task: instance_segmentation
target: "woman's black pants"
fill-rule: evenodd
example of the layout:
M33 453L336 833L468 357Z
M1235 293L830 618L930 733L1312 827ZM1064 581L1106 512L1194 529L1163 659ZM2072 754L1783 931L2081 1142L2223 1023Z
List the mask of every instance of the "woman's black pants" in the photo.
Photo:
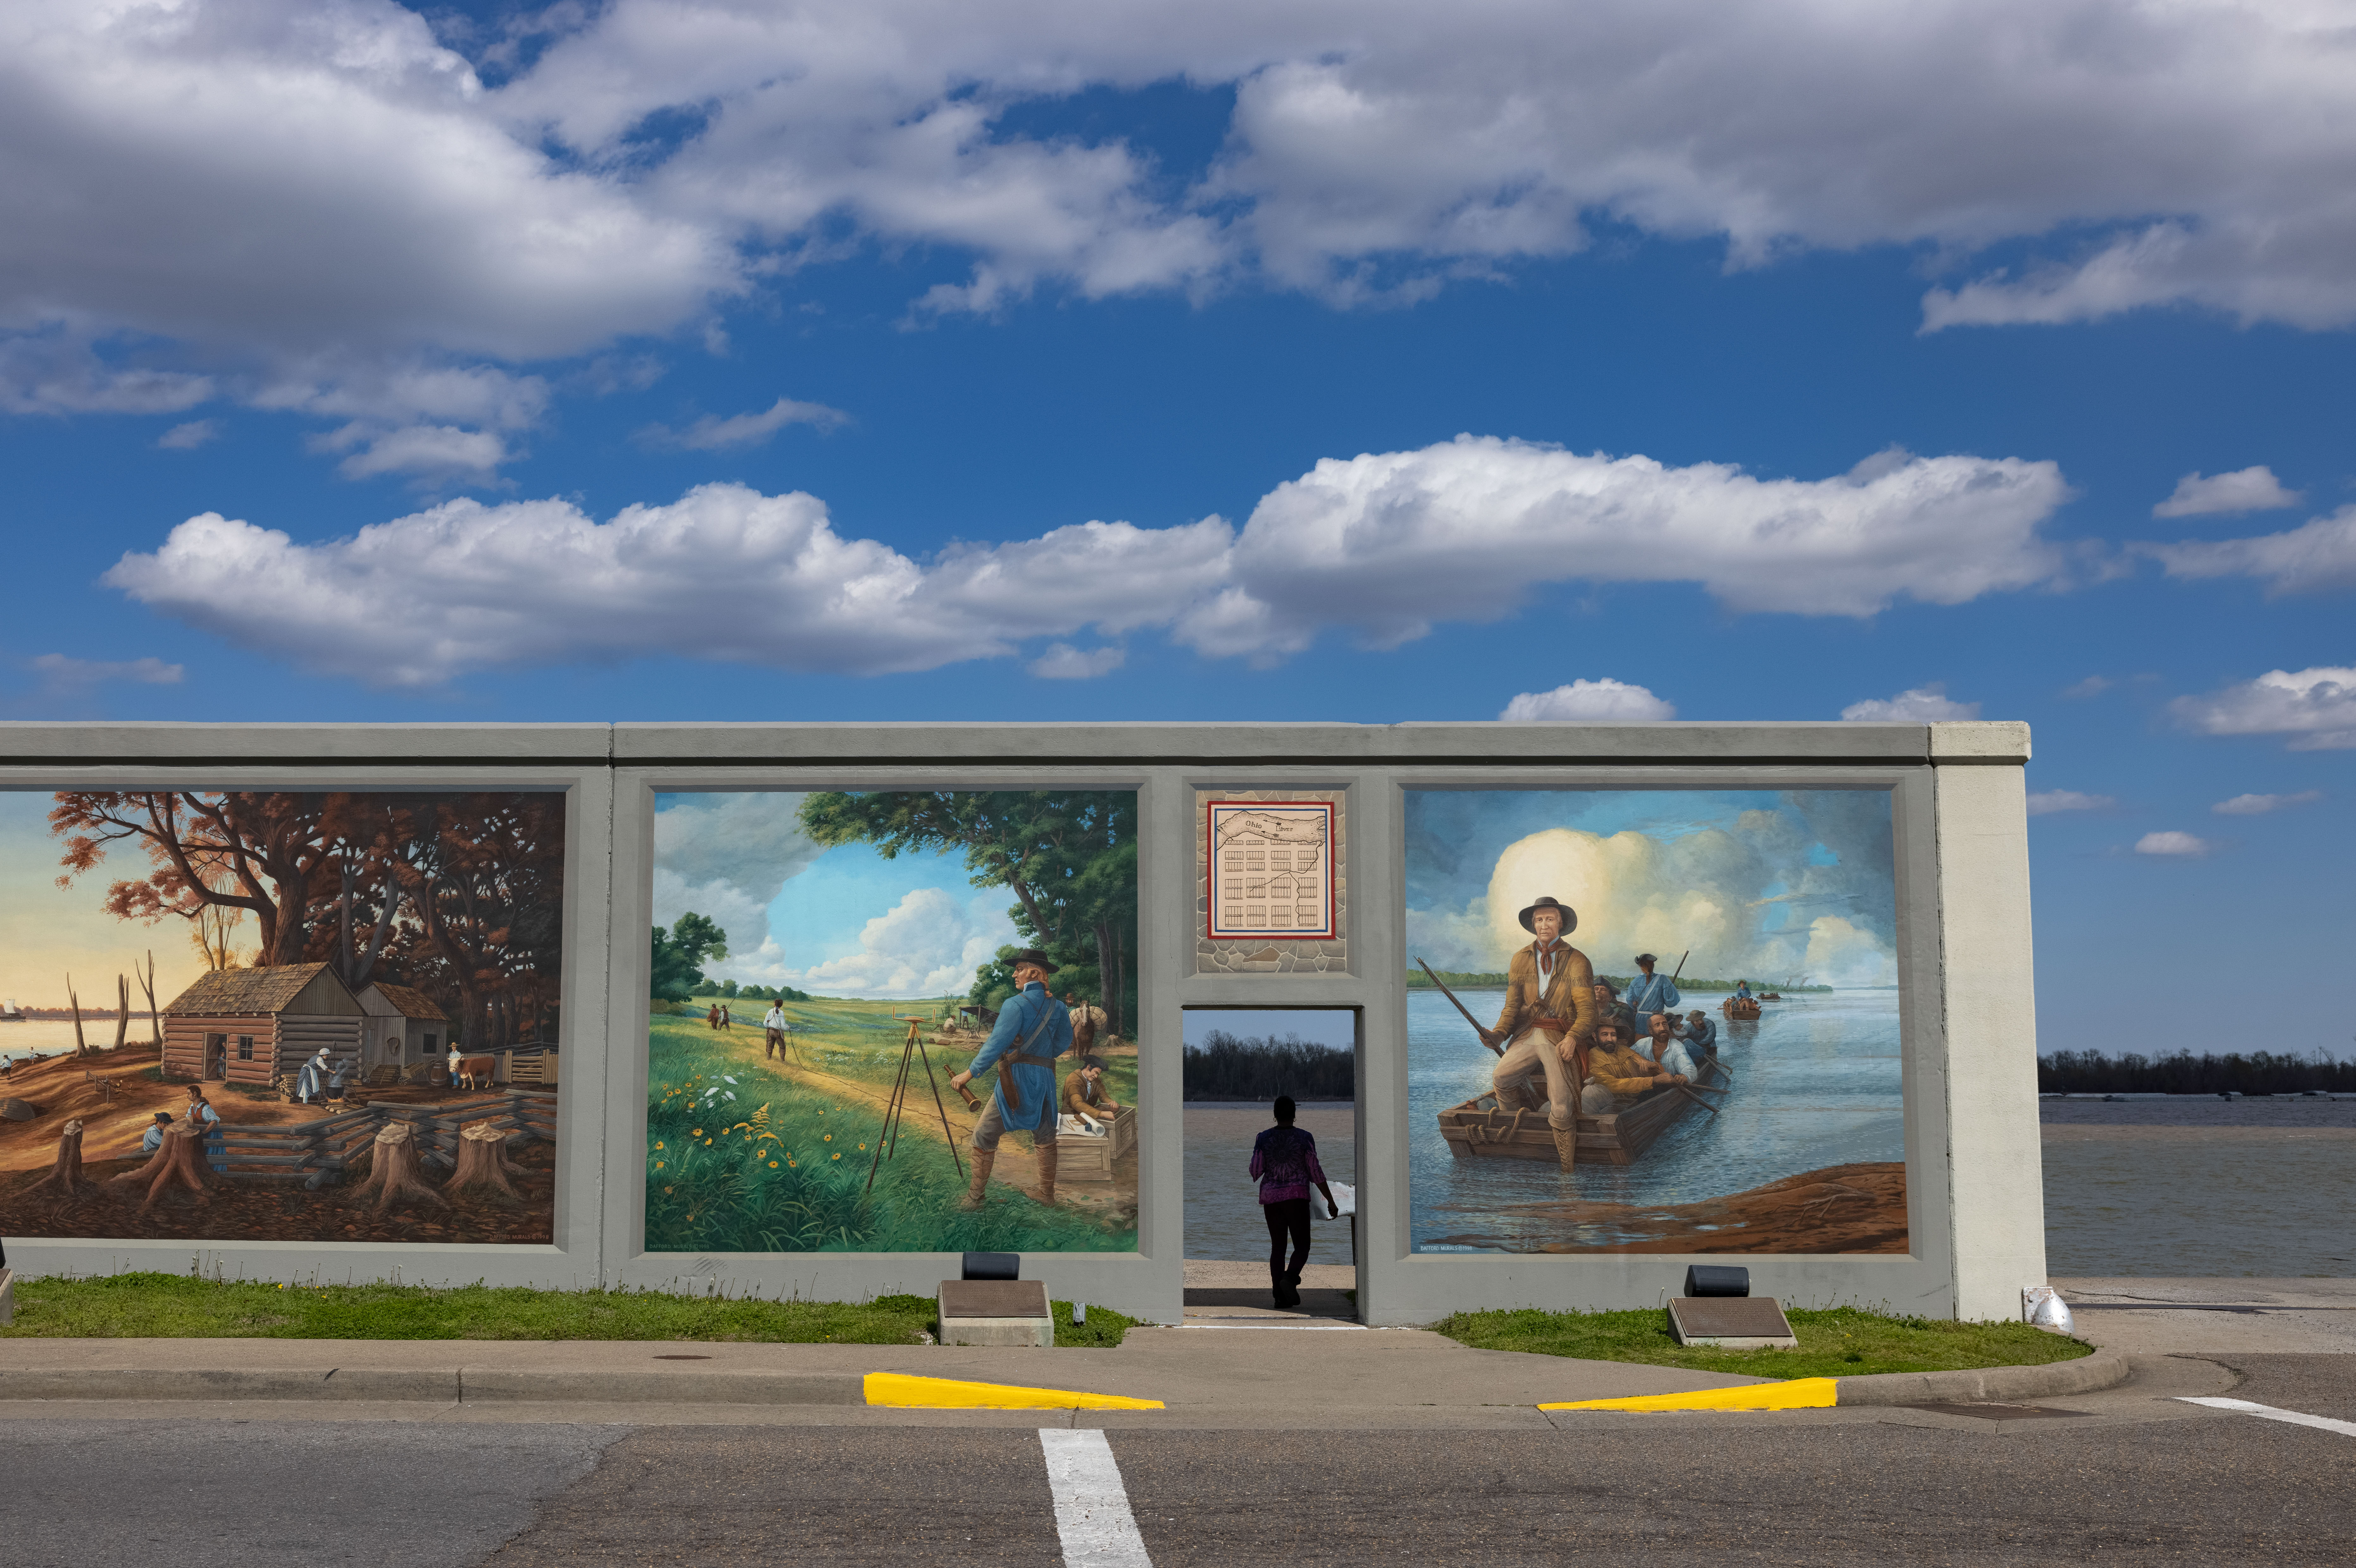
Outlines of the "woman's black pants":
M1311 1199L1304 1197L1263 1204L1263 1213L1270 1239L1270 1264L1272 1285L1280 1294L1298 1277L1307 1259L1311 1243ZM1286 1265L1285 1250L1288 1235L1292 1248L1289 1270Z

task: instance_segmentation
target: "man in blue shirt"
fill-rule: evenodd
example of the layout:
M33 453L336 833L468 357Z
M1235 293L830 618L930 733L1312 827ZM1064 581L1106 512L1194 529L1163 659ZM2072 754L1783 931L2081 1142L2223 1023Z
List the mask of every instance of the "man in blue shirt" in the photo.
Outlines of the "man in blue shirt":
M1648 1025L1653 1014L1673 1012L1681 999L1677 989L1670 980L1655 975L1656 956L1650 953L1637 954L1634 961L1642 973L1633 983L1624 1001L1640 1025Z
M1717 1034L1715 1024L1700 1010L1691 1011L1681 1026L1681 1033L1690 1050L1697 1055L1705 1053L1715 1053L1717 1047Z
M999 1143L1005 1130L1029 1131L1039 1172L1038 1201L1053 1205L1057 1160L1057 1114L1055 1059L1073 1045L1071 1012L1045 992L1053 968L1043 951L1028 948L1015 955L1012 968L1018 992L1002 1006L991 1036L967 1069L951 1077L951 1086L962 1090L969 1080L994 1065L1001 1069L994 1091L970 1138L974 1167L969 1188L958 1207L969 1211L982 1208Z

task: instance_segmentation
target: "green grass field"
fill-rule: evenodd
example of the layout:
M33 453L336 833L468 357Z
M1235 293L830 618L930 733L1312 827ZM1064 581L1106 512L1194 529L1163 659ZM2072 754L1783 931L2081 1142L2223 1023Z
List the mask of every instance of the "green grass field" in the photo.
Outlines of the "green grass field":
M132 1337L699 1341L909 1345L937 1329L936 1302L919 1294L889 1295L857 1304L641 1291L543 1292L521 1287L275 1284L141 1272L91 1279L37 1279L18 1282L16 1322L0 1328L0 1337ZM1118 1346L1133 1318L1091 1305L1086 1325L1072 1326L1070 1302L1055 1303L1057 1348Z
M650 1020L646 1246L655 1251L1134 1251L1138 1241L1133 1219L1116 1224L1075 1208L1045 1208L1003 1186L993 1186L990 1206L972 1215L955 1208L964 1188L941 1134L932 1091L917 1070L897 1148L866 1190L882 1111L853 1089L886 1094L897 1072L906 1027L894 1015L938 1015L941 1004L825 999L784 1004L798 1058L845 1085L836 1095L763 1064L762 1002L731 999L736 1027L725 1035L710 1030L702 1017L713 999L697 998L694 1015L656 1015ZM1106 1077L1120 1102L1134 1104L1135 1058L1108 1058ZM945 1079L967 1060L932 1055L943 1100L953 1098ZM961 1141L970 1119L952 1115L951 1128Z
M2091 1345L2019 1323L1971 1323L1884 1315L1856 1308L1787 1311L1798 1348L1739 1351L1682 1347L1670 1337L1662 1309L1566 1314L1529 1309L1458 1314L1431 1326L1434 1330L1473 1348L1653 1364L1773 1379L1846 1376L2041 1364L2076 1359L2093 1352Z

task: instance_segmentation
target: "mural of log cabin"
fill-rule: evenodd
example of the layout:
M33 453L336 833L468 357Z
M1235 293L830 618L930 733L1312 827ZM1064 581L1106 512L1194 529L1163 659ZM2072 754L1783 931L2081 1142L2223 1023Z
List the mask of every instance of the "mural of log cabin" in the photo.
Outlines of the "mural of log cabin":
M164 1075L170 1079L206 1079L265 1087L280 1073L292 1073L324 1046L333 1062L353 1069L359 1064L367 1014L327 964L316 963L216 971L201 977L163 1009L165 1027Z
M403 1069L426 1060L446 1048L454 1033L441 1007L414 988L380 982L369 985L357 998L367 1017L362 1052L363 1069L369 1072L383 1065Z

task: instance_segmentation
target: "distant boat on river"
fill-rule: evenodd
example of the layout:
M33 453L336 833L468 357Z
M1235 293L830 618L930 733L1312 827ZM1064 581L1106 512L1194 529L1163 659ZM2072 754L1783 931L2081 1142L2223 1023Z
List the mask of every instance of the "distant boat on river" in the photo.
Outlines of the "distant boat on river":
M0 1022L27 1022L26 1015L14 999L0 1000Z

